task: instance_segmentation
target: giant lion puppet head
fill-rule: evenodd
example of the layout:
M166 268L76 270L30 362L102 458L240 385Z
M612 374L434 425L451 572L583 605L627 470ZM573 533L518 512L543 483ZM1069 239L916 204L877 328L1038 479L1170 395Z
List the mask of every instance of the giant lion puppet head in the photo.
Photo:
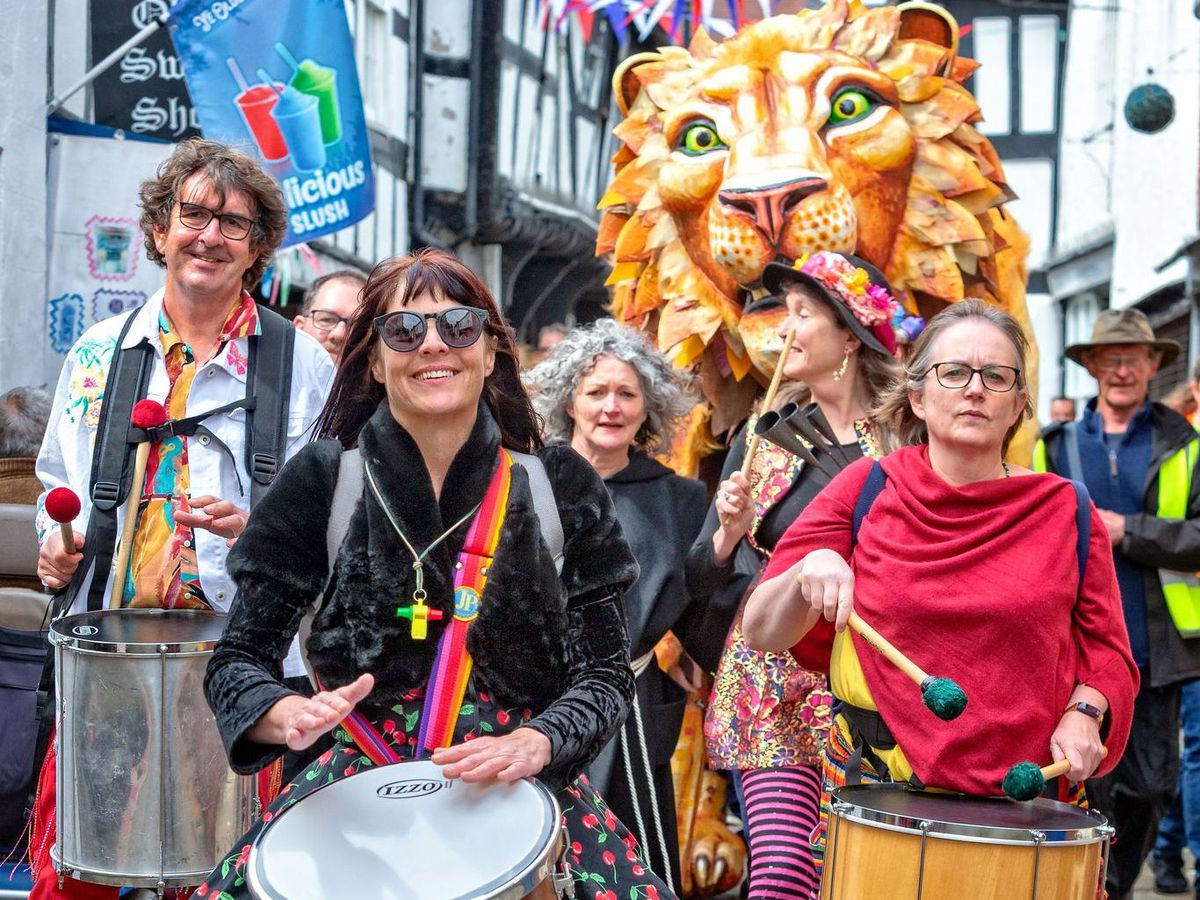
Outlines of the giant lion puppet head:
M622 144L614 158L615 174L602 201L597 253L612 254L613 315L651 332L680 365L698 368L705 393L713 408L712 432L721 433L741 420L773 365L781 343L769 321L741 314L745 305L761 293L760 276L766 263L819 250L854 252L880 267L910 311L928 316L963 297L981 297L1013 313L1029 329L1024 294L1026 239L1002 207L1012 196L992 145L975 126L983 117L974 98L962 84L977 64L957 56L957 24L942 8L918 2L873 9L845 0L829 0L823 8L764 19L717 44L701 29L687 49L671 47L625 59L613 77L622 120L613 131Z

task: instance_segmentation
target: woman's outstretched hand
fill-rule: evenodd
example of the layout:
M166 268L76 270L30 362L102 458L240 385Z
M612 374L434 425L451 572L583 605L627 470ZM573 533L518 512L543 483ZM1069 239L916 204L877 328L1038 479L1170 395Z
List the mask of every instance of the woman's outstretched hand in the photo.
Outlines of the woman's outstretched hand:
M522 727L500 737L481 737L446 748L437 749L432 756L432 763L445 766L442 773L447 778L459 778L468 783L494 778L507 782L513 782L523 778L536 776L549 764L551 757L551 746L549 738L532 728Z
M835 624L835 629L839 632L845 628L853 607L854 575L846 561L837 553L827 548L810 552L804 559L796 576L803 597L813 609Z
M374 685L373 674L363 674L352 683L330 691L321 691L309 699L296 695L284 698L274 704L246 734L254 742L269 744L284 744L294 752L309 747L322 735L332 730L370 693Z

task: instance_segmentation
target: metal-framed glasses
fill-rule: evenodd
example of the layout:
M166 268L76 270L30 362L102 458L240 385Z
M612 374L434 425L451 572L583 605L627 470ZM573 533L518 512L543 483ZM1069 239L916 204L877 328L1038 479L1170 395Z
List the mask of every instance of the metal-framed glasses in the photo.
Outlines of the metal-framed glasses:
M255 223L253 219L230 213L219 213L202 205L179 201L179 222L189 229L199 231L205 229L213 219L217 219L220 233L226 238L232 240L243 240L249 235Z
M1138 356L1098 356L1094 357L1096 368L1105 372L1116 372L1123 368L1127 369L1132 372L1141 372L1147 370L1151 363L1151 359L1148 355Z
M373 326L385 345L398 352L410 352L417 349L422 345L428 330L428 321L432 319L440 337L447 346L457 349L469 347L478 341L484 331L487 315L486 310L465 306L455 306L433 313L419 313L408 311L398 311L376 317L373 321Z
M925 374L933 373L941 386L952 390L965 389L977 373L984 388L990 391L1001 393L1011 391L1017 384L1021 371L1017 368L1000 364L987 365L981 368L974 368L958 362L941 362L931 365Z
M351 317L345 317L339 316L336 312L329 310L314 310L309 314L309 319L313 327L322 332L329 332L335 329L339 324L343 324L348 328L351 321Z

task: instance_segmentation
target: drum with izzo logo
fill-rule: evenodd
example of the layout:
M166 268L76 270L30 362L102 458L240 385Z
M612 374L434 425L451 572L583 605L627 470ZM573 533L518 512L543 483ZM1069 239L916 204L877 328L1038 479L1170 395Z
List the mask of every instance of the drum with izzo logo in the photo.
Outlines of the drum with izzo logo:
M456 898L489 898L493 900L574 896L569 873L560 867L566 841L556 798L537 781L470 783L443 778L440 767L428 761L413 761L367 769L317 789L275 818L255 839L245 871L250 894L259 900L317 900L348 894L392 900L432 900Z

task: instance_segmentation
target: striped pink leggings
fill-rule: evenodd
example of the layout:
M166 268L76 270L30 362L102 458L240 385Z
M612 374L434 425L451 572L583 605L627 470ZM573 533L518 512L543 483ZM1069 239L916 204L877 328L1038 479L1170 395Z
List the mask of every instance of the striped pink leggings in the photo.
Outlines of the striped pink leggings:
M783 767L741 771L750 857L749 900L810 900L819 894L819 880L809 839L819 820L821 777L818 769L807 767Z

